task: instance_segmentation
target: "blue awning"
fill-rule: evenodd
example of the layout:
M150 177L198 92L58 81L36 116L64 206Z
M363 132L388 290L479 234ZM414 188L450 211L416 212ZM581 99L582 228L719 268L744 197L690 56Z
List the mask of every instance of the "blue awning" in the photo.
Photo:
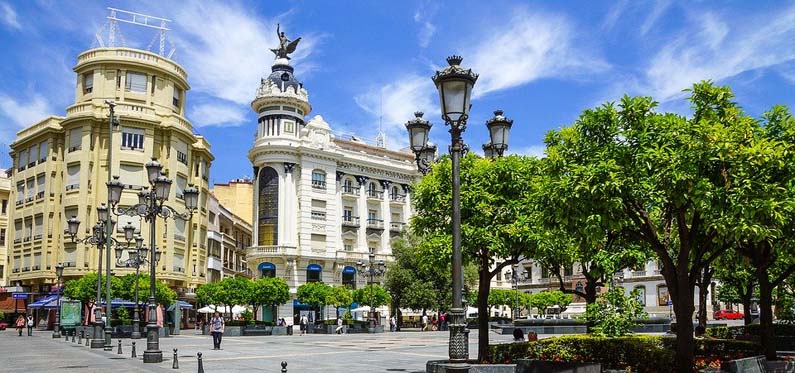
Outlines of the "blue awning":
M345 266L342 272L344 274L355 274L356 272L355 268L354 268L350 266Z
M307 266L307 271L313 271L322 272L322 268L320 265L316 264L311 264Z
M33 309L43 308L49 303L53 301L57 302L58 296L56 295L50 295L38 300L28 305L28 308Z
M193 307L194 306L189 303L181 300L178 300L176 304L178 304L180 309L192 309ZM173 311L175 307L175 304L172 304L168 306L167 311Z
M264 263L260 263L257 268L261 271L264 270L275 270L276 268L274 264L269 262L262 262Z
M113 308L120 307L131 308L135 308L135 303L131 301L120 299L113 299L111 302L111 307ZM103 300L101 304L104 306L107 303ZM145 303L141 302L140 304L142 305Z

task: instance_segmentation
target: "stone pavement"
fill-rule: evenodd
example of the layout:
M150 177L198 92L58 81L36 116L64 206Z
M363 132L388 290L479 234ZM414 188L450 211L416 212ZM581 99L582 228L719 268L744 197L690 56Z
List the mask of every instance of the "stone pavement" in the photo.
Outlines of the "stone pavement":
M173 348L178 348L179 371L197 372L197 352L203 352L203 364L205 372L280 372L280 361L288 361L288 372L424 372L426 360L443 359L447 356L447 332L411 332L368 334L241 337L225 337L222 343L223 350L212 351L212 337L193 334L192 330L183 331L183 335L161 338L161 349L164 353L164 362L160 364L144 364L141 360L146 343L145 339L136 340L138 359L130 358L130 339L123 339L123 355L116 354L118 340L114 340L114 349L110 352L90 348L60 339L51 339L51 331L36 331L33 337L18 337L14 330L0 331L0 371L5 372L150 372L160 372L171 371ZM470 355L476 355L477 330L470 333ZM491 333L490 338L493 343L510 341L511 337Z

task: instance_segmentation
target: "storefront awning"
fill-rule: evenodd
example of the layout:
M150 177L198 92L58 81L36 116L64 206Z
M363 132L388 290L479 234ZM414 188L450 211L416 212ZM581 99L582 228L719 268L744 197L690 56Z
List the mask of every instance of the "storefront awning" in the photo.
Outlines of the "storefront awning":
M45 308L50 302L57 302L58 296L56 295L49 295L39 300L28 305L29 310L30 309L34 309ZM46 307L47 308L55 308L58 306L56 305L51 307Z
M193 305L187 302L180 300L178 300L176 304L171 304L167 309L167 311L173 311L176 305L178 304L180 309L193 309Z

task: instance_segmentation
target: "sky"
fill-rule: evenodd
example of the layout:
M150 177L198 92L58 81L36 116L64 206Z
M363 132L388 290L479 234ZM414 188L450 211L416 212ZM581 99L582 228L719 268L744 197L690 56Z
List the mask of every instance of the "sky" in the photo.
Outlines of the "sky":
M468 1L234 1L112 1L0 0L0 168L9 167L8 147L16 132L50 115L63 115L74 99L75 74L72 70L80 53L97 46L97 35L107 41L107 6L170 19L167 50L188 72L187 116L196 132L208 138L216 158L211 171L211 181L222 183L234 178L250 176L251 167L246 155L253 139L257 115L249 108L261 78L268 75L275 56L267 49L277 47L276 24L292 39L302 37L291 62L309 94L312 111L306 120L320 114L337 134L352 134L371 141L383 130L388 148L404 148L408 142L403 124L419 109L434 123L430 140L438 144L449 144L449 136L440 117L437 93L430 77L445 65L447 55L463 55L463 64L479 74L464 141L476 152L489 137L484 123L499 108L514 121L508 153L543 156L545 132L572 124L583 110L629 95L651 96L660 103L659 110L689 115L685 89L704 78L731 86L741 107L757 118L774 104L795 105L795 2L704 1L520 1L512 0ZM119 41L128 47L147 49L157 35L154 30L121 24Z

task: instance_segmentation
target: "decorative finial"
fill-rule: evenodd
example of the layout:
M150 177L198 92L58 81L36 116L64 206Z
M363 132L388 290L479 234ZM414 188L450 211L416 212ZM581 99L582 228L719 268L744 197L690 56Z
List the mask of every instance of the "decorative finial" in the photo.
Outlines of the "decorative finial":
M497 116L502 116L503 114L503 110L499 109L498 109L494 111L494 115Z
M280 26L281 25L277 24L277 36L279 39L280 44L279 48L274 49L270 49L276 56L278 58L284 58L288 60L291 58L288 55L294 52L297 46L301 39L300 37L294 40L291 40L286 37L285 33L280 31Z
M456 55L452 55L447 58L447 61L450 66L459 66L461 63L463 59L461 56Z
M418 118L422 118L424 114L422 111L417 111L415 112L414 113L415 117Z

